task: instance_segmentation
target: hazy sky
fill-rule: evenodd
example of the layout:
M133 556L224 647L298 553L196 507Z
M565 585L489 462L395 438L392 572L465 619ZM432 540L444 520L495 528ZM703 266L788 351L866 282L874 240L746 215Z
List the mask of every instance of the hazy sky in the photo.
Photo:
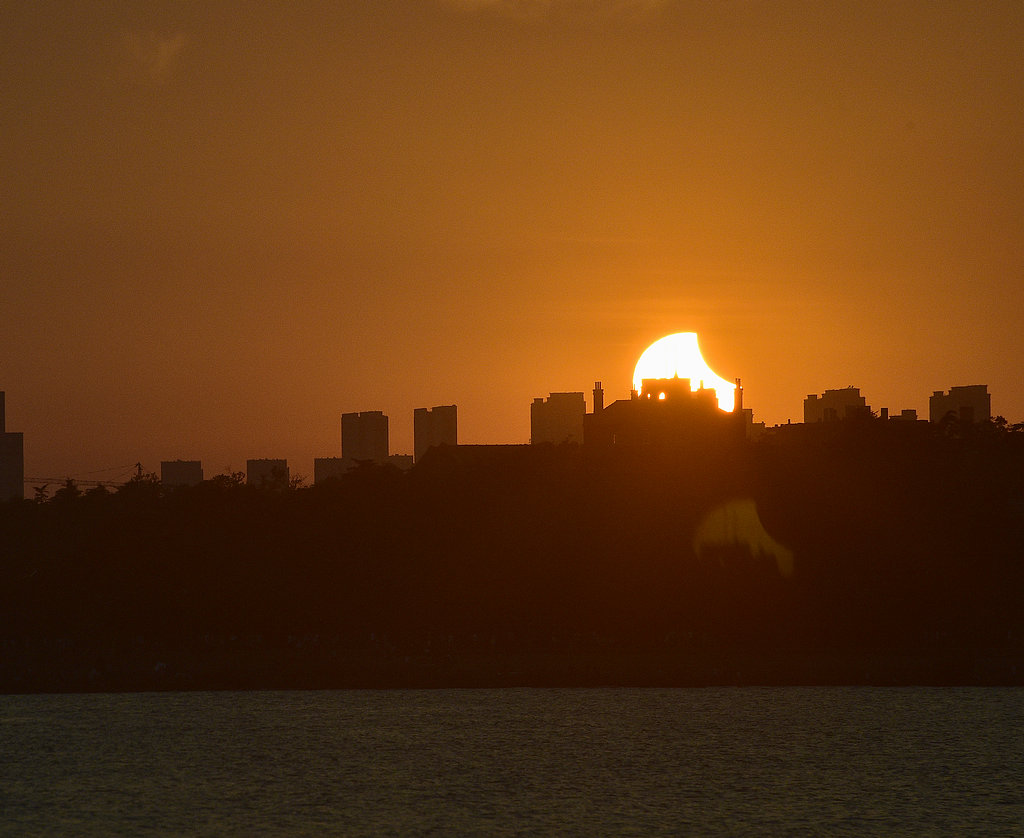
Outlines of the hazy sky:
M994 412L1024 421L1021 320L1024 309L1024 4L1016 2L674 2L670 0L355 0L348 2L13 2L0 8L0 389L6 390L8 429L26 433L26 475L81 475L140 461L155 472L161 459L201 458L208 477L253 457L287 457L294 472L311 476L313 457L339 455L341 412L378 409L391 415L392 452L412 452L412 409L456 402L463 442L526 442L531 398L605 383L607 401L627 396L634 363L647 344L670 332L695 331L715 372L744 381L746 405L770 424L800 419L805 394L855 384L874 408L927 410L928 394L957 384L988 383Z

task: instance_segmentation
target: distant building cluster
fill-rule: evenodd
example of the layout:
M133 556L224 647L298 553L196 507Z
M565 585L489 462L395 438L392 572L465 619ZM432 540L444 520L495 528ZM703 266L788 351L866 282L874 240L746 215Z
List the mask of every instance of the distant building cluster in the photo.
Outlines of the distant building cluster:
M719 409L715 390L701 386L692 391L690 378L643 379L640 391L633 390L629 398L606 404L602 382L595 382L591 413L587 409L584 392L556 392L533 399L530 408L530 444L609 446L679 443L688 439L755 439L769 430L763 422L754 423L752 410L744 408L741 381L736 379L736 408L730 412ZM367 464L389 465L406 471L437 449L515 449L523 446L458 446L458 408L453 404L413 410L414 454L391 454L389 447L389 417L381 411L342 413L340 455L314 459L314 483L321 483ZM803 428L872 419L907 424L920 423L916 411L904 409L897 413L881 408L876 414L856 386L807 395L803 404ZM962 428L991 420L991 398L986 385L953 386L948 392L934 391L929 400L929 423ZM0 500L24 498L24 434L5 430L5 393L0 390ZM293 482L286 459L251 459L246 462L245 480L248 485L285 489ZM201 460L162 460L159 479L167 487L193 486L205 480ZM775 429L799 427L789 424Z
M457 409L455 404L430 408L419 408L414 411L414 455L390 453L388 416L381 411L365 411L342 414L341 422L341 456L314 459L314 483L321 483L326 480L339 477L362 464L390 465L402 470L408 470L433 446L457 444Z
M934 391L929 400L929 422L935 424L975 425L987 422L991 419L991 398L986 385L953 386L948 392ZM810 424L870 418L875 415L857 387L848 387L843 389L827 390L821 395L809 394L804 401L804 424ZM916 410L905 409L893 414L888 408L880 408L878 418L886 421L919 422Z

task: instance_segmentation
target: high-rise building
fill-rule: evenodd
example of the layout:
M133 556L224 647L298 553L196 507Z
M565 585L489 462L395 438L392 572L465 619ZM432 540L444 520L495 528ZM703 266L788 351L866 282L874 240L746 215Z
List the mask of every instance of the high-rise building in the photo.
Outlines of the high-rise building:
M389 456L388 417L380 411L364 411L343 414L341 419L342 435L342 457L349 460L367 460L384 463Z
M822 396L811 394L807 396L804 402L804 423L808 424L858 418L871 415L871 410L857 387L848 387L843 389L825 390Z
M415 462L419 462L429 448L441 445L457 445L457 405L448 405L429 408L418 408L414 410L414 456Z
M582 444L583 440L584 416L587 411L583 392L568 392L566 393L551 393L546 400L539 397L534 399L531 405L531 444L547 443L560 444L565 443Z
M5 425L5 393L0 390L0 501L11 499L22 499L24 495L24 442L22 433L7 432Z
M949 418L963 424L973 424L987 422L991 417L991 397L987 390L987 385L952 386L948 393L935 390L929 400L929 422L937 423Z
M203 481L203 471L201 461L174 460L176 461L161 461L161 483L167 487L188 486L197 485Z

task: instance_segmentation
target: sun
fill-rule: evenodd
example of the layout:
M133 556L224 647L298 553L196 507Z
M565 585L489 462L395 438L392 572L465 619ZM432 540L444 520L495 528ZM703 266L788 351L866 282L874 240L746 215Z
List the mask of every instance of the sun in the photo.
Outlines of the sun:
M731 412L735 405L735 384L720 377L707 365L700 352L697 333L685 332L666 336L654 342L641 355L636 365L633 376L633 388L642 395L642 383L644 379L689 378L691 383L691 390L702 388L715 389L720 410Z

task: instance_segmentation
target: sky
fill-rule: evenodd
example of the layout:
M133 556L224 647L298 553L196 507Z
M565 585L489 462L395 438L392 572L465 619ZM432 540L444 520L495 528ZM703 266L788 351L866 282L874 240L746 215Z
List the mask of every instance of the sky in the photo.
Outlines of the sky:
M1014 2L693 2L677 0L371 0L346 2L14 1L0 7L0 383L7 396L7 430L25 433L25 475L100 479L137 462L156 472L162 459L202 459L206 476L244 468L247 458L280 457L311 480L313 457L340 455L340 414L381 409L390 416L392 453L411 453L413 408L457 403L460 443L527 442L532 398L604 384L606 402L628 397L634 364L647 345L670 332L697 331L706 360L721 377L743 379L745 406L768 425L801 419L805 395L855 385L874 409L927 411L928 395L955 385L988 384L994 413L1024 421L1020 325L1024 302L1024 5Z

